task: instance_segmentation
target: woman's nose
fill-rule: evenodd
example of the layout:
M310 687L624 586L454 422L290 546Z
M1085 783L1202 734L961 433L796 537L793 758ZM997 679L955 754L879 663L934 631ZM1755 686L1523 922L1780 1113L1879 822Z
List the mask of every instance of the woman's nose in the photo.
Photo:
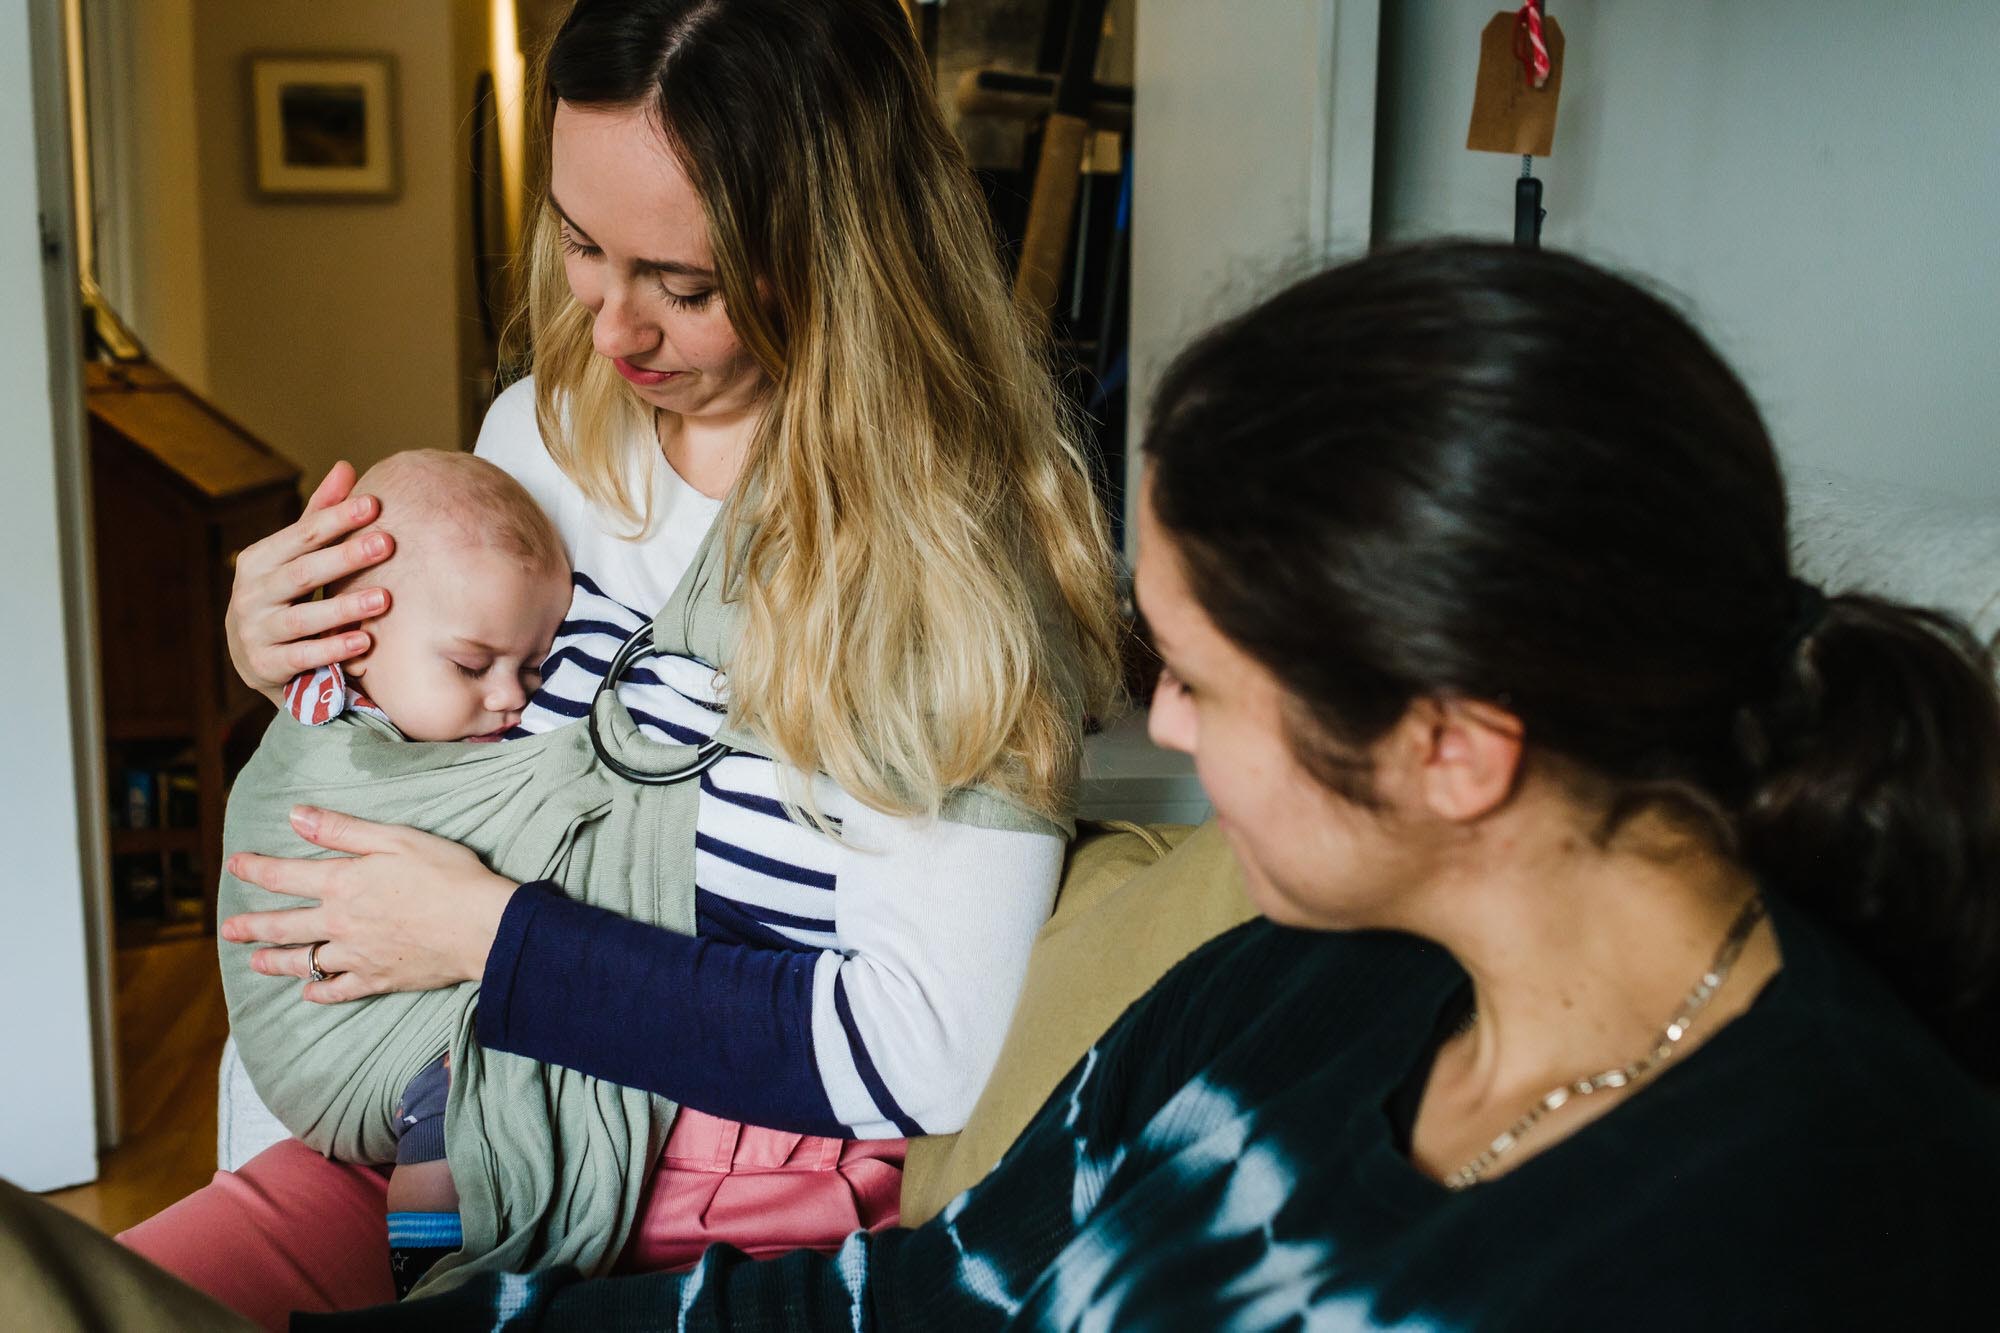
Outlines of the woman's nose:
M1148 734L1154 744L1164 749L1192 753L1195 747L1196 729L1195 711L1191 702L1171 678L1163 675L1153 695L1148 713Z
M615 286L606 292L603 301L596 311L593 327L593 346L600 355L630 360L646 356L656 349L660 340L659 330L643 317L632 299L620 288Z

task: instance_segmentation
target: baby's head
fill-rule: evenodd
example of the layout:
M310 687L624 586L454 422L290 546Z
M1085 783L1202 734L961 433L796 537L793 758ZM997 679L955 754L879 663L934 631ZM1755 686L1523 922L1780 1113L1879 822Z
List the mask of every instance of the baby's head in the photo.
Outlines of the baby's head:
M395 537L395 553L383 564L352 577L389 589L391 609L366 625L374 640L368 652L344 665L349 676L410 740L491 739L517 723L570 601L568 562L552 523L524 488L499 468L470 454L420 449L392 455L361 476L354 493L376 495L382 510L375 525Z

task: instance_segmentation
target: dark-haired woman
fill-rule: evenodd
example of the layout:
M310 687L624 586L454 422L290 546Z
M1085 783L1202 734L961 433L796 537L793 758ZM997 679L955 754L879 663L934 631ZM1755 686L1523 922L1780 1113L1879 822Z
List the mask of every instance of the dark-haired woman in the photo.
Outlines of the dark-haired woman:
M514 1328L1705 1328L1961 1327L1979 1320L2000 1219L2000 1109L1989 1090L2000 975L2000 710L1986 654L1950 619L1800 584L1788 568L1785 502L1770 444L1747 393L1697 334L1652 296L1573 259L1449 246L1375 256L1300 284L1194 346L1170 372L1152 418L1138 590L1168 666L1152 708L1155 737L1194 755L1263 916L1188 958L1090 1050L995 1171L923 1229L854 1237L836 1258L800 1253L766 1264L716 1249L692 1274L567 1284L560 1273L448 1295L473 1328L504 1295ZM380 1316L380 1327L430 1327L448 1307L421 1302Z

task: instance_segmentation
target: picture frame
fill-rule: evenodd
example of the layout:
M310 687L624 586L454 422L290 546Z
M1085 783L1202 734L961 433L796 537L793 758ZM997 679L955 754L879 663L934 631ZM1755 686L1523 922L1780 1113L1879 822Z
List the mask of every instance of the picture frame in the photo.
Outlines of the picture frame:
M377 53L298 53L258 52L246 57L253 188L263 198L368 201L393 200L400 192L396 114L396 69L394 56Z

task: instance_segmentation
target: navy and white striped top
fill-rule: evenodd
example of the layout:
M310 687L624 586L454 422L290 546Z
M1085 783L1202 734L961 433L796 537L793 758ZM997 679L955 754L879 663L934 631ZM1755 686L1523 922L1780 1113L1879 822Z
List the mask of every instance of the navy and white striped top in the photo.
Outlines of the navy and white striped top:
M996 1057L1034 936L1051 908L1064 848L1059 837L886 816L854 801L821 776L813 795L841 830L837 841L785 815L775 762L733 754L703 775L697 819L697 936L683 937L529 886L510 903L484 977L478 1032L482 1043L653 1091L712 1114L792 1132L875 1138L953 1131L961 1125ZM575 598L521 727L531 733L580 720L619 645L666 601L718 510L660 462L635 479L655 500L652 531L627 542L549 460L534 422L531 382L508 389L489 412L477 451L518 478L554 518L574 568ZM726 706L726 684L706 663L653 656L628 673L619 695L646 733L678 743L697 743L717 730Z

